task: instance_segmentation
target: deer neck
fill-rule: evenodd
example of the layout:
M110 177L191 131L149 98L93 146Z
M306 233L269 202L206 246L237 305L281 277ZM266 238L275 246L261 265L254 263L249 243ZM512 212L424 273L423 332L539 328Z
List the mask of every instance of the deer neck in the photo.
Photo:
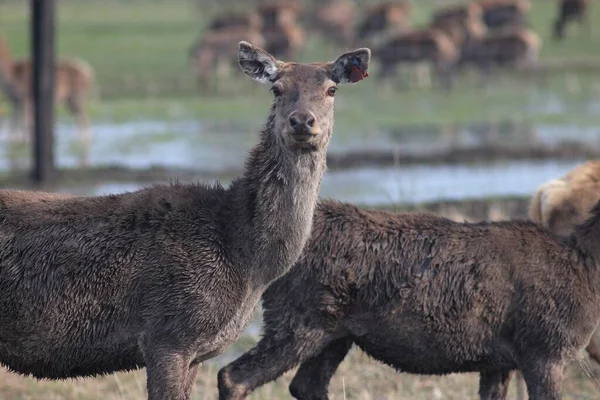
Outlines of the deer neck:
M296 261L310 235L314 210L318 199L322 177L326 167L326 147L313 151L299 150L295 153L278 144L277 134L274 130L274 108L272 108L268 121L261 134L260 142L251 152L246 162L246 170L243 177L234 182L232 188L235 198L232 203L236 204L231 229L236 249L242 252L244 259L251 261L251 265L240 266L251 273L254 285L264 287L288 271Z

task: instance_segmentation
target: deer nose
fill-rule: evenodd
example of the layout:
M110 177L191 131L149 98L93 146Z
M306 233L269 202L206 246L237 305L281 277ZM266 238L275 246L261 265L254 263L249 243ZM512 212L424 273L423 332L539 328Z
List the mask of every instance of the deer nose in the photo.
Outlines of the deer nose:
M289 119L289 123L292 129L294 134L312 134L314 129L315 125L316 118L312 112L302 111L295 111L290 114Z

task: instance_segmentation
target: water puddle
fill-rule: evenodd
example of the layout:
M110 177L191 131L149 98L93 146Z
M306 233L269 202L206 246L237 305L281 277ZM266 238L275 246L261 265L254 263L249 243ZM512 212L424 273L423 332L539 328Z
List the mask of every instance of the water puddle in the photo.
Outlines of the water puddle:
M541 183L562 175L584 160L570 161L523 161L503 162L469 165L418 165L393 168L366 168L329 171L325 174L321 190L321 197L370 206L390 204L417 204L427 202L451 201L509 196L530 196ZM97 195L131 191L141 188L144 184L134 182L118 183L105 182L101 184L77 187L58 187L55 191ZM230 180L218 178L224 185Z
M154 166L178 168L191 168L216 174L224 171L241 170L248 150L259 139L255 127L242 127L233 123L205 124L198 121L188 120L179 122L145 121L118 124L104 123L95 124L93 128L93 139L88 154L89 166L117 165L129 168L148 168ZM482 148L526 149L553 148L575 143L589 150L600 149L600 127L589 127L521 124L507 121L495 123L473 123L462 126L443 127L422 125L358 132L340 130L333 136L329 151L333 155L342 155L349 152L385 151L413 157L430 155L433 162L438 153L451 150L477 151ZM56 158L59 167L76 167L82 150L77 144L76 129L72 125L58 124L56 135ZM5 131L0 141L3 151L0 157L0 171L6 171L16 167L23 168L29 166L29 144L12 144L7 139Z

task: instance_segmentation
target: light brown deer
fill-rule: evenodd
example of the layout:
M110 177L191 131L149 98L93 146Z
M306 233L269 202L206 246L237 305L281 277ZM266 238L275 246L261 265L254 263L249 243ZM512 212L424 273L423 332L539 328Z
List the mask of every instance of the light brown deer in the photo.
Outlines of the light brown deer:
M312 29L319 31L329 40L341 46L347 46L353 41L354 35L354 22L357 12L357 8L355 3L351 0L324 0L315 5L306 15L305 20Z
M258 12L262 19L262 32L265 42L265 50L278 58L291 59L297 58L305 43L305 36L303 28L299 25L298 20L299 14L302 10L301 6L296 2L284 1L270 1L264 3L258 7Z
M472 3L468 4L464 4L447 6L435 10L430 21L432 26L440 25L444 25L448 23L463 23L468 20L477 19L481 19L482 15L482 9L480 5L476 3Z
M17 60L13 59L10 52L5 39L0 36L0 87L7 98L12 108L11 131L20 131L21 138L27 139L31 134L33 118L33 103L32 92L33 66L30 60L26 59ZM93 87L95 74L93 69L86 61L74 58L58 60L55 66L54 97L56 105L64 104L69 112L75 117L79 128L79 132L81 143L87 146L91 138L89 119L86 112L86 103ZM84 165L87 160L81 161Z
M198 89L203 92L215 91L218 81L225 79L226 73L231 70L231 66L237 65L238 49L238 43L243 40L248 40L257 46L261 47L265 47L265 43L264 38L260 31L255 29L242 27L233 27L229 28L225 28L214 31L207 31L202 36L192 47L190 51L190 58L192 59L193 67L198 78ZM219 79L212 78L216 72Z

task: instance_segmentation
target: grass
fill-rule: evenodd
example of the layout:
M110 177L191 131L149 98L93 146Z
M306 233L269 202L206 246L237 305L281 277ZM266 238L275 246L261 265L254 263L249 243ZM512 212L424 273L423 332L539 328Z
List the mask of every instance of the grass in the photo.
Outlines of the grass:
M453 374L441 377L437 377L401 374L392 369L373 360L355 348L340 366L330 384L330 400L478 400L478 375L473 373L465 374ZM146 380L144 370L127 373L119 373L104 377L56 382L38 381L0 370L0 400L94 400L120 400L124 399L139 400L146 398L145 384ZM577 363L573 363L566 368L563 392L564 400L587 399L594 399L598 397L598 388ZM218 396L216 381L218 368L213 362L202 365L194 386L192 396L192 400L215 400ZM262 387L247 398L251 400L266 400L289 399L288 385L293 377L294 371L290 371L277 380ZM513 378L509 392L509 399L516 399L515 379Z

